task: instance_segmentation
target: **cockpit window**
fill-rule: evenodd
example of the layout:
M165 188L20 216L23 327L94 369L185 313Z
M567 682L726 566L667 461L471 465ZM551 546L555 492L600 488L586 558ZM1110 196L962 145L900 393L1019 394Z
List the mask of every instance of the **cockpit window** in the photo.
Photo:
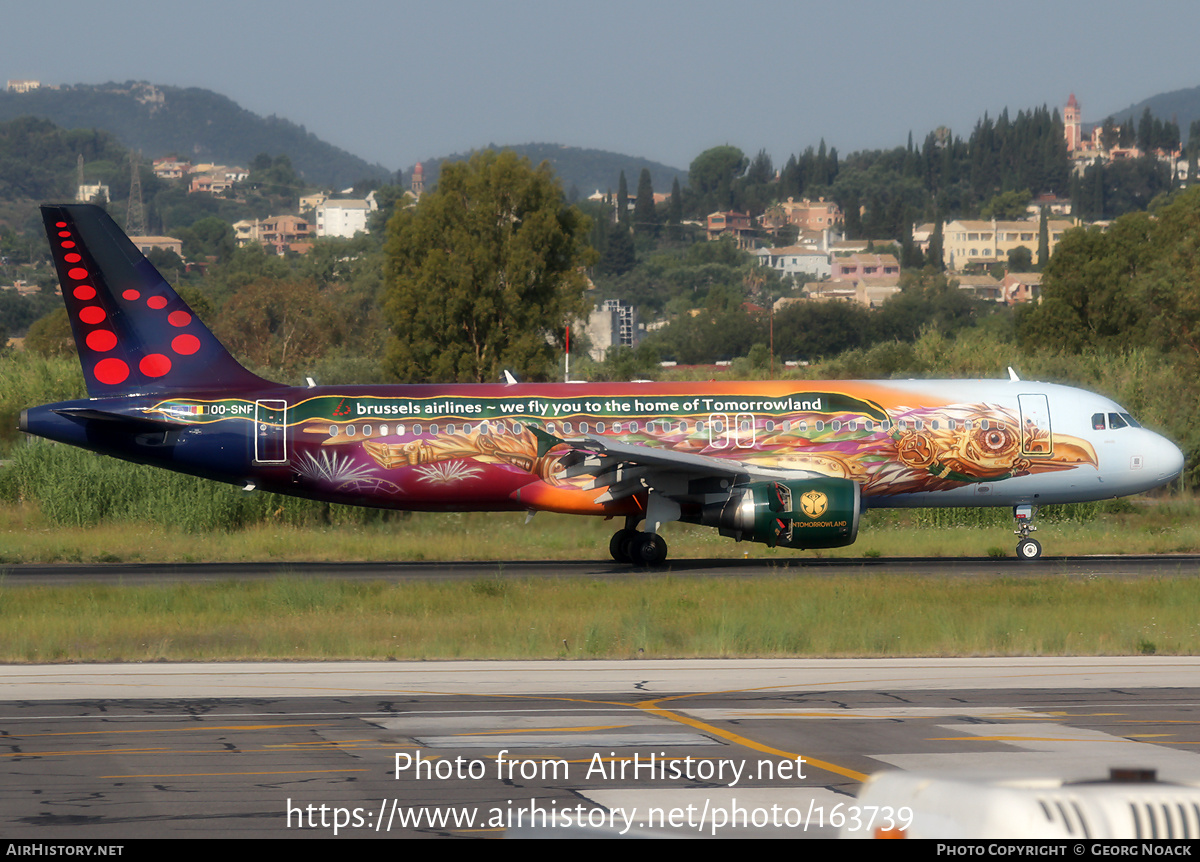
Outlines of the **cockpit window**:
M1128 413L1120 413L1119 415L1124 419L1129 426L1136 428L1141 428L1140 424Z
M1099 431L1106 430L1105 413L1094 413L1091 420L1093 429Z
M1127 427L1126 421L1118 413L1109 413L1108 416L1110 428L1115 430L1116 429Z

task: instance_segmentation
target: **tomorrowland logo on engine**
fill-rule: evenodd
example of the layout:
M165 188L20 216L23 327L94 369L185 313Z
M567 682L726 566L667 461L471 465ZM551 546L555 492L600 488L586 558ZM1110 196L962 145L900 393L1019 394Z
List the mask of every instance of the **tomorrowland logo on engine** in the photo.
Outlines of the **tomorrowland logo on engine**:
M816 490L807 492L801 496L801 507L804 514L810 518L816 518L825 513L828 507L828 500L827 495Z

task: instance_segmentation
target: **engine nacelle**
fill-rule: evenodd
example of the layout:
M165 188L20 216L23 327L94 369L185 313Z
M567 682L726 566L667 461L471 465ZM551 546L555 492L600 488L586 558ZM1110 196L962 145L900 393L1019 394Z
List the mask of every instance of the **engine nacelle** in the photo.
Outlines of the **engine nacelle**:
M740 541L750 541L798 549L813 549L839 547L852 544L856 538L861 511L861 488L852 480L833 478L757 482L735 488L725 502L705 505L700 523L718 528L721 535Z

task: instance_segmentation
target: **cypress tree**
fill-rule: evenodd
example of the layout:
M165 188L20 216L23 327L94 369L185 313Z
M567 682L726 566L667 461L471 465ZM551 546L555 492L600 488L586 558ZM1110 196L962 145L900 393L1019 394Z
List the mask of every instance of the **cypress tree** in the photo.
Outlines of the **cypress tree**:
M648 169L643 168L640 175L634 210L634 231L650 235L657 235L659 224L654 199L651 176Z

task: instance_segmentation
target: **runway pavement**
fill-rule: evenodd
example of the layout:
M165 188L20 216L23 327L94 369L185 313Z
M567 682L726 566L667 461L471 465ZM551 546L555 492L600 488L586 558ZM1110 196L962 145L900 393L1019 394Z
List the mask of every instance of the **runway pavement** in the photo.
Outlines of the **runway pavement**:
M1002 774L1102 778L1109 766L1142 766L1175 781L1200 781L1200 658L1129 658L367 663L17 666L0 667L1 834L13 839L435 836L572 835L603 830L633 836L664 833L697 837L832 835L835 821L852 810L861 780L880 769L933 770L976 776Z

